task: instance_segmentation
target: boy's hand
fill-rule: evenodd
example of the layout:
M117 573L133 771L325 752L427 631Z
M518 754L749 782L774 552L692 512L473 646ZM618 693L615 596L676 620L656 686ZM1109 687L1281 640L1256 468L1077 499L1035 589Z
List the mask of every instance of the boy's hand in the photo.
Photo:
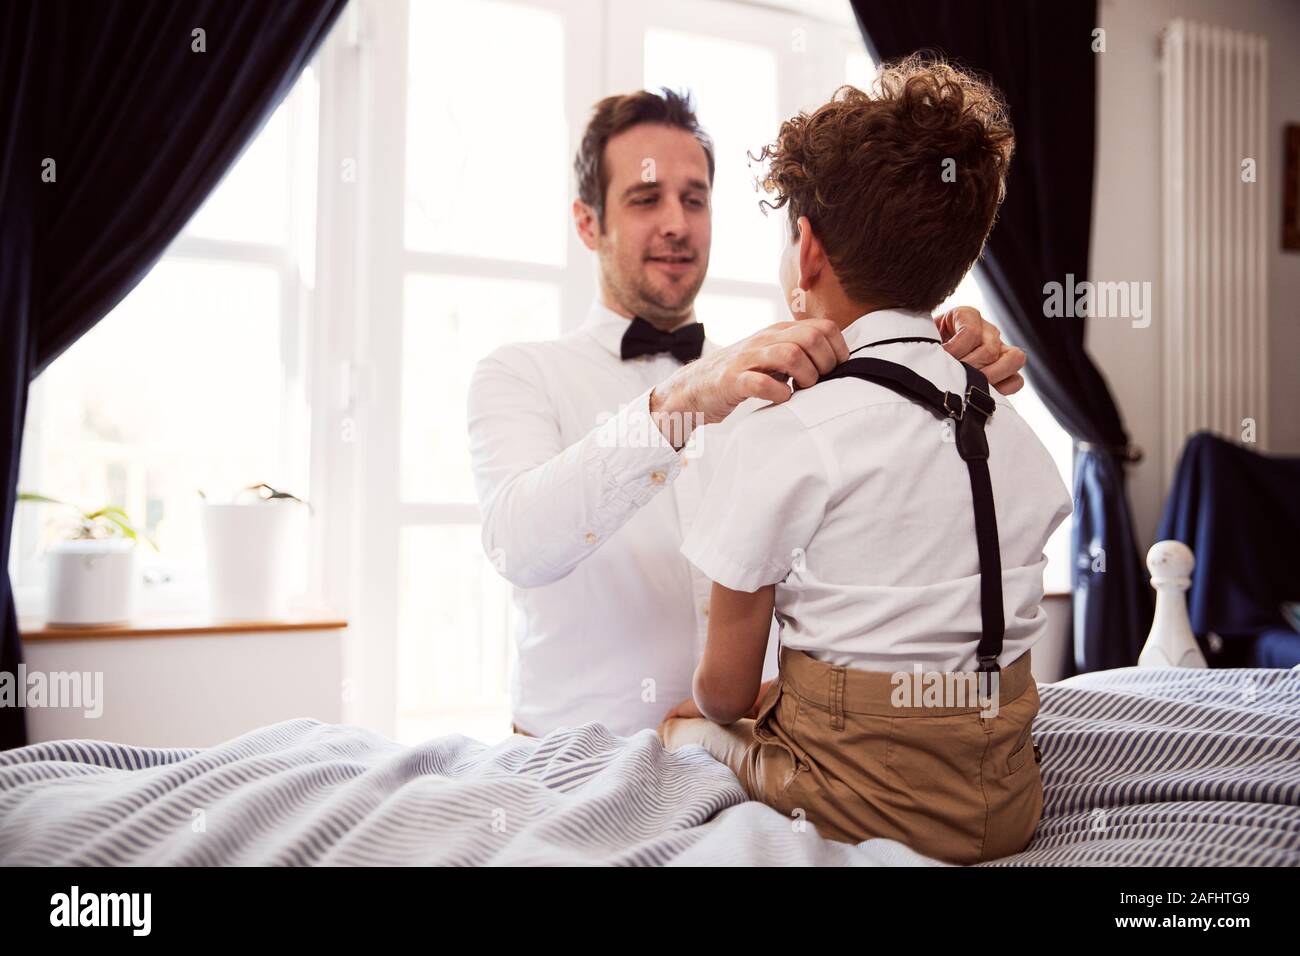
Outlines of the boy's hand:
M692 718L703 718L703 714L696 705L692 697L673 707L662 719L660 726L670 719L681 718L687 719Z
M662 718L660 726L669 719L680 718L704 718L693 698L689 698L673 708ZM775 679L761 683L753 705L745 717L751 719L757 718L759 707L769 688L775 683Z
M776 678L761 683L753 706L750 711L746 716L752 719L757 718L759 708L768 690L776 681Z
M954 357L982 371L992 386L1004 395L1014 394L1024 386L1024 379L1019 373L1026 363L1025 353L1021 349L1005 345L997 328L983 319L978 310L972 307L965 306L955 308L935 318L935 323L947 352Z

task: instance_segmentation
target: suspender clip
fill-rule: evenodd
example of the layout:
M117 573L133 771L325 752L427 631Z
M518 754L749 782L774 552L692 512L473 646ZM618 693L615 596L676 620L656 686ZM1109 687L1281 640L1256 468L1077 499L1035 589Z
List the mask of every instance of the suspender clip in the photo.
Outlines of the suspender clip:
M977 655L978 664L976 673L983 676L976 677L980 693L991 698L998 692L998 682L999 678L994 675L1000 674L1000 667L997 661L997 655Z
M944 392L943 397L943 406L948 415L955 420L960 420L963 416L963 403L960 395L952 392Z
M996 404L992 396L983 390L971 384L966 391L966 405L983 414L986 419L990 417L995 410Z

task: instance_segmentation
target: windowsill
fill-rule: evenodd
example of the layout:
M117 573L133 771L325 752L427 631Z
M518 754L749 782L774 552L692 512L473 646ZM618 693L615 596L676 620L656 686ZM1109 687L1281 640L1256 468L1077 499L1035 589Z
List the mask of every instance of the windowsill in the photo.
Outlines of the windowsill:
M1050 590L1044 593L1044 599L1068 599L1072 597L1072 592L1067 590L1063 591L1059 590Z
M142 616L126 624L99 626L77 625L50 625L37 618L20 618L19 629L22 640L69 640L211 635L295 631L312 631L341 629L349 626L346 620L327 613L316 613L269 621L219 621L197 615L156 615Z

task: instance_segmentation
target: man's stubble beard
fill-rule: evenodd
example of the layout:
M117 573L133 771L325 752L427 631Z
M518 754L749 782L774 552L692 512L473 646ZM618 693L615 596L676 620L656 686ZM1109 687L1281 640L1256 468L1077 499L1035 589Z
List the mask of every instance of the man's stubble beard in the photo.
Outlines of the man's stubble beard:
M691 286L677 288L672 299L665 298L661 291L653 287L643 269L626 277L619 269L611 251L601 250L600 259L604 282L620 304L638 316L655 325L670 328L691 316L694 301L707 274L707 259Z

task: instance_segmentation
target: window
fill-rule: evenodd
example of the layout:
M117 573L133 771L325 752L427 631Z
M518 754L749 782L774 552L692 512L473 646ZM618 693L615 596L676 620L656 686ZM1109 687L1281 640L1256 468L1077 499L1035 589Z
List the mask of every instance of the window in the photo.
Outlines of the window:
M117 503L157 542L161 552L140 551L150 585L141 592L140 611L195 610L203 600L199 489L218 500L261 480L309 498L306 400L303 369L308 340L315 237L317 85L310 68L152 271L111 313L53 362L31 385L19 487L92 508ZM51 507L23 503L17 508L11 573L20 614L41 616L44 575L40 552L57 536L63 515ZM305 572L298 580L299 592L308 589Z
M407 143L405 239L408 249L561 266L565 263L568 150L564 97L566 44L560 12L507 1L484 0L470 4L413 3L410 8L406 139ZM528 109L519 109L520 83L526 79ZM511 229L501 229L501 214L509 210Z
M758 167L748 157L773 137L779 125L776 54L764 46L705 35L652 28L645 33L644 87L651 89L666 87L691 90L700 122L714 140L716 172L711 199L714 223L709 276L771 285L775 275L774 264L782 242L780 216L762 217L757 204L761 197L754 182Z
M366 455L367 498L397 503L368 509L366 522L375 526L365 561L363 597L368 657L387 660L372 671L365 692L382 703L369 718L405 742L454 731L494 740L509 731L508 678L516 619L509 588L483 554L467 441L466 396L474 365L496 347L509 342L552 338L582 321L593 291L584 255L576 270L570 212L572 130L599 95L590 51L599 5L585 0L483 0L467 4L385 4L376 7L376 57L395 64L376 73L371 137L403 146L374 158L376 241L370 267L380 286L372 308L387 315L389 302L399 320L371 338L368 357L381 381L371 425L381 439ZM520 77L527 77L527 109L519 109Z

